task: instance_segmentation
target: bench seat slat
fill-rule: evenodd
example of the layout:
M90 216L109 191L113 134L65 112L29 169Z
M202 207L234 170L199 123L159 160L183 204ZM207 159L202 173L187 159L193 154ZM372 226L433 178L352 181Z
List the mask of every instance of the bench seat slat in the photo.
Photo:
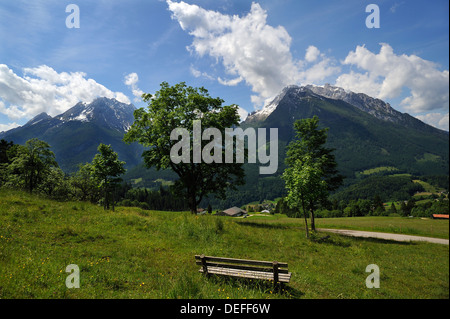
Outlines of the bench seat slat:
M236 277L247 278L262 279L269 280L273 280L273 273L253 271L248 271L240 269L227 268L217 267L208 267L208 274L226 275ZM278 282L289 283L291 277L291 273L283 274L279 274ZM198 271L203 273L203 268Z

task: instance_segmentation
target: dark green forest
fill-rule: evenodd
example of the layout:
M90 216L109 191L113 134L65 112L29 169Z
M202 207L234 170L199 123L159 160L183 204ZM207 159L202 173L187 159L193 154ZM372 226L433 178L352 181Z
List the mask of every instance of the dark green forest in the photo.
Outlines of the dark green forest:
M386 216L390 214L397 214L402 216L428 217L432 214L448 212L448 203L449 177L445 175L420 175L400 174L396 171L392 172L381 171L367 176L361 174L349 184L344 185L330 196L327 202L322 202L317 212L317 217L378 216ZM157 172L154 168L146 169L141 166L137 166L122 177L113 190L112 194L115 204L122 206L132 206L154 210L179 211L188 209L185 200L173 194L170 186L176 175L168 170ZM200 206L204 208L211 206L214 211L236 206L246 208L248 203L262 203L266 200L277 200L275 213L283 213L291 217L300 217L299 212L289 209L283 199L286 194L283 180L279 176L259 177L257 165L244 164L246 184L235 191L227 193L226 199L217 199L211 196L203 200ZM37 178L32 192L51 198L61 200L79 200L102 204L102 195L98 183L91 176L90 163L80 164L76 172L69 174L63 172L54 161L51 165L41 168L42 174ZM19 145L1 139L0 146L0 187L9 187L29 190L29 185L20 177L26 173L18 165ZM427 191L417 180L425 182L440 190L440 194L430 194L419 197L414 195ZM385 206L385 202L397 202L397 205ZM156 174L158 179L153 179Z

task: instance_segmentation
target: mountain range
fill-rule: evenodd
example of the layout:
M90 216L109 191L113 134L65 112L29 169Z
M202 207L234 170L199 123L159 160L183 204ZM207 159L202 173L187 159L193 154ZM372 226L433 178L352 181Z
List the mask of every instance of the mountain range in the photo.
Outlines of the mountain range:
M253 200L269 199L281 196L285 187L280 177L285 167L284 162L286 147L295 135L293 125L296 120L318 116L322 127L329 128L327 145L334 149L339 171L345 176L347 185L354 183L368 171L387 171L417 175L449 175L449 133L430 126L408 114L399 112L383 101L364 94L351 92L331 85L317 86L288 86L270 103L260 110L252 113L241 124L242 128L255 127L278 128L279 146L279 164L277 173L269 176L258 174L259 164L245 164L246 178L247 183L236 192L228 194L229 200L234 205L240 205ZM100 143L111 144L121 160L126 161L128 170L125 180L140 180L140 186L155 186L156 181L170 180L177 177L170 171L159 172L153 169L149 170L143 168L141 156L143 149L139 144L126 145L122 140L124 134L133 123L135 106L121 103L114 99L99 98L90 103L78 103L67 111L54 117L42 112L21 127L0 133L0 138L20 144L31 138L36 137L49 143L61 168L67 172L75 171L78 163L91 162Z
M343 174L349 177L354 177L356 172L388 166L413 174L448 174L448 157L449 136L448 132L440 130L424 123L408 114L397 111L382 100L370 97L364 94L351 92L330 85L320 86L288 86L270 103L261 110L250 114L241 125L245 127L278 127L280 143L285 145L291 141L294 136L293 123L298 119L309 118L315 115L319 117L321 125L329 128L328 137L329 147L334 148L337 161ZM284 157L285 150L280 147L280 158Z
M137 144L127 145L122 140L124 134L133 123L135 106L131 104L125 104L113 99L103 97L95 99L92 103L84 103L80 102L62 114L52 117L46 113L42 113L36 116L24 125L5 132L0 133L0 138L12 141L17 144L24 144L27 140L35 137L49 143L58 163L64 171L69 172L76 170L79 163L91 162L97 152L97 148L100 143L112 145L113 149L119 154L119 158L127 163L128 168L137 165L141 160L142 147Z

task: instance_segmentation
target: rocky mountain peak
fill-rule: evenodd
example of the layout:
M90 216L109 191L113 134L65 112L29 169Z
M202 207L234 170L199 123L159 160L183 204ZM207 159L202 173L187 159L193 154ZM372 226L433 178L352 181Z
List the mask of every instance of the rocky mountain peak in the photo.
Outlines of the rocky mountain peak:
M394 123L408 127L415 127L430 131L435 129L406 113L402 113L392 108L390 104L385 102L380 99L371 97L363 93L357 93L338 87L328 84L321 86L309 85L303 86L291 85L284 88L281 93L262 109L258 111L251 113L246 120L246 124L254 122L263 121L275 110L282 100L288 100L295 104L295 100L311 97L320 99L324 98L343 101L381 120Z
M62 114L56 117L54 117L63 122L74 121L89 122L93 122L121 131L127 131L134 121L133 111L134 113L135 107L131 104L122 103L114 99L110 99L105 97L100 97L89 103L80 102Z

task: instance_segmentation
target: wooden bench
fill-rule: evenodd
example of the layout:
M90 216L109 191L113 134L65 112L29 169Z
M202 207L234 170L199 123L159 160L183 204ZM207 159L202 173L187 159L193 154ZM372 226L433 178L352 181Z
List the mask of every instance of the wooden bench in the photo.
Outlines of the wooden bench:
M260 279L273 281L274 287L279 283L289 283L292 274L288 270L288 264L275 261L271 262L267 261L237 259L199 255L195 255L196 264L202 266L198 271L206 275L213 274L244 278Z

